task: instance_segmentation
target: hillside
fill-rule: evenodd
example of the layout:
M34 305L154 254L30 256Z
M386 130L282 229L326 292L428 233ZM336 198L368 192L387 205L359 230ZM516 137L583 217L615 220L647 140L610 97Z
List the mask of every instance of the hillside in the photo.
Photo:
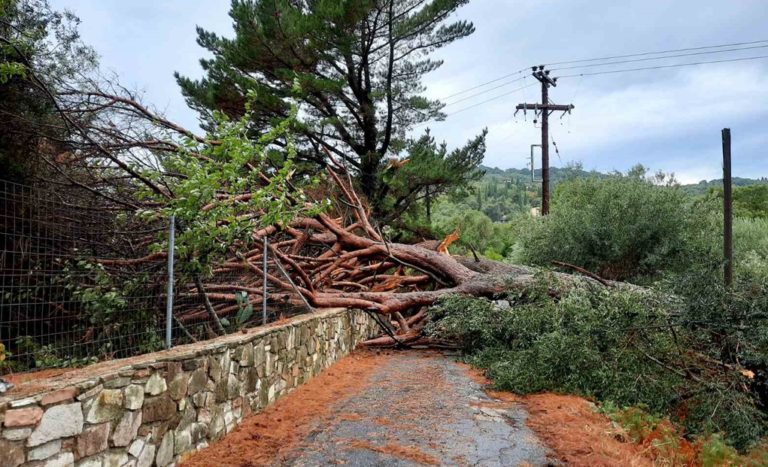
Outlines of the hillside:
M710 181L703 180L695 184L690 184L682 185L682 188L688 193L694 195L701 195L706 193L711 189L722 188L722 179L708 180ZM758 179L735 177L732 180L733 186L738 187L749 186L763 184L768 184L768 177L762 177Z
M474 185L475 191L471 193L443 200L444 203L457 204L459 208L468 208L483 212L495 222L507 220L514 214L529 211L540 206L541 184L540 180L541 172L537 169L532 180L531 171L527 168L519 169L515 168L501 169L494 167L480 166L486 175ZM603 178L610 176L609 172L587 171L577 167L551 167L550 172L552 189L555 190L559 182L572 178L586 178L590 177ZM684 184L680 187L688 194L696 196L705 194L711 189L722 187L722 179L708 181L703 180L695 184ZM763 184L768 184L768 177L756 179L736 177L732 180L735 187L739 187Z
M513 246L516 226L520 224L520 219L514 220L518 216L530 214L532 209L540 208L541 196L540 171L537 170L533 180L529 169L503 169L481 166L486 175L472 185L473 189L441 197L435 205L430 220L431 227L438 236L443 236L458 228L462 231L462 238L456 245L461 248L471 245L479 251L490 255L494 252L503 256L507 254ZM768 178L759 179L735 178L734 206L739 216L755 218L763 217L768 190L748 188L768 185ZM595 171L586 171L578 167L554 167L550 169L553 193L557 193L558 184L564 180L576 178L607 178L611 174ZM722 180L710 180L693 184L681 185L683 192L690 196L701 196L722 186Z

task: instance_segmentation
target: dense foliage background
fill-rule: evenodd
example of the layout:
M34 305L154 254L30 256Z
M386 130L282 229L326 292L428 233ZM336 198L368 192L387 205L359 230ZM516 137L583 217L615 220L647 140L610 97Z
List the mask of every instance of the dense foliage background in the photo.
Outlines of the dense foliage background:
M597 399L610 407L638 407L648 420L669 417L687 434L745 450L760 443L767 430L768 385L768 185L764 180L744 180L734 190L735 282L729 289L722 282L722 189L713 184L704 192L698 189L702 184L682 186L671 177L636 167L627 173L589 174L576 168L559 171L551 214L545 218L530 215L536 188L513 171L490 171L465 198L442 198L432 225L438 232L461 228L463 246L474 248L495 259L552 268L552 260L569 263L613 280L630 281L644 286L562 288L544 271L531 289L490 300L465 297L451 297L432 308L431 335L461 342L470 363L485 368L497 387L523 393L551 391L580 394ZM501 217L492 210L505 202Z

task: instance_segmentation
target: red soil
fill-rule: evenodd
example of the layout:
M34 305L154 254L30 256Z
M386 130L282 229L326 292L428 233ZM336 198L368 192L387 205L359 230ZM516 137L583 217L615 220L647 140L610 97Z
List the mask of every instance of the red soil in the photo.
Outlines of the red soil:
M581 397L546 393L521 397L510 393L490 392L491 396L504 400L524 403L529 415L527 424L568 466L651 466L655 465L649 453L641 446L624 440L621 429L614 426L609 419L596 411L594 405Z
M182 460L180 465L184 467L235 466L256 466L273 464L292 451L294 447L308 435L317 421L324 417L328 416L335 402L358 392L366 385L369 377L381 364L383 360L389 358L389 354L365 351L354 353L342 359L307 383L297 388L288 396L279 399L269 407L263 411L248 417L230 433L207 448L197 452Z
M349 440L347 444L349 449L364 449L389 455L395 457L425 465L439 465L440 461L434 457L423 452L418 447L413 445L405 446L395 443L390 443L383 445L377 445L364 440L354 439L356 440Z
M553 450L559 459L569 466L599 467L626 466L630 467L655 465L652 455L644 446L627 441L621 428L617 427L606 417L596 411L594 404L583 398L576 396L547 393L525 396L521 396L508 392L488 390L488 395L498 400L500 404L522 404L528 412L527 424L548 447ZM480 371L464 364L467 373L475 381L484 386L491 383Z

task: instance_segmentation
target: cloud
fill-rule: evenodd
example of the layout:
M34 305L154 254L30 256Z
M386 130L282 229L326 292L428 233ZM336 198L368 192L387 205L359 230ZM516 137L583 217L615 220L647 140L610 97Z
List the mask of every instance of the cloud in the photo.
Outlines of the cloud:
M678 174L678 178L719 177L720 165L719 130L729 125L734 131L734 174L741 176L763 176L768 174L764 125L768 112L768 60L566 79L550 92L555 102L576 104L574 115L552 118L551 132L561 152L559 159L553 150L552 163L558 165L580 160L587 168L625 170L637 163ZM445 60L445 65L425 79L428 96L441 98L533 64L594 57L762 39L768 13L763 0L713 0L703 3L694 0L627 2L608 0L475 0L458 10L454 17L474 21L476 34L440 49L434 56ZM96 47L105 66L115 70L125 83L146 90L146 100L167 111L168 116L191 128L196 125L197 114L187 108L172 75L175 70L189 76L201 76L198 60L205 53L196 43L195 24L230 36L229 0L133 0L129 2L105 2L101 0L52 0L53 7L73 9L83 20L81 28L84 39ZM534 86L428 125L435 136L457 147L486 127L490 128L486 164L504 167L525 167L530 145L541 140L530 115L513 117L515 104L540 100L538 88ZM446 108L448 114L534 81L529 78ZM457 96L455 100L506 82L501 82ZM708 57L679 58L679 63ZM764 55L765 49L756 49L752 55Z
M52 8L71 10L81 18L80 32L85 42L93 46L99 54L102 66L118 75L122 84L144 91L145 100L166 113L168 117L189 128L197 128L197 115L187 107L173 76L174 70L193 77L202 76L198 60L205 55L205 50L197 45L195 26L199 25L222 34L230 34L229 0L186 1L174 0L155 1L151 0L134 0L122 2L107 2L100 0L51 0Z
M579 161L589 168L604 170L617 169L624 170L637 163L666 171L673 171L691 178L717 175L719 168L719 132L722 127L732 127L739 132L742 142L765 139L753 123L768 119L768 76L763 65L748 61L668 70L643 81L631 82L624 86L604 88L605 81L617 79L613 75L565 79L549 92L553 100L562 103L574 103L576 107L571 115L553 114L550 118L550 132L562 154L559 160L552 147L552 164L561 165L570 161ZM434 136L447 139L450 145L458 145L487 125L489 132L486 164L503 167L520 167L527 163L530 144L540 143L540 130L533 124L534 114L514 116L514 107L521 102L539 102L536 88L529 88L527 97L522 91L450 117L444 122L432 124ZM764 146L757 144L743 144L742 160L750 163L736 166L742 176L768 172ZM483 99L504 93L500 90L486 94ZM693 170L691 165L706 164Z

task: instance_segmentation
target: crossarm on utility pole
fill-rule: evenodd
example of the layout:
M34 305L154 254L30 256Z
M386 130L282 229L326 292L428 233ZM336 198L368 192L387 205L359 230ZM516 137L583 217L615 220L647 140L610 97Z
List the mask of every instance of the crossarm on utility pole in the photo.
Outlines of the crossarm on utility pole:
M541 212L543 216L549 214L550 194L549 183L549 115L553 112L570 112L576 107L572 104L563 105L550 103L548 94L549 86L557 86L557 78L550 77L550 71L544 69L543 65L533 67L533 77L541 83L541 103L522 103L517 105L515 114L521 110L525 111L532 110L537 113L541 112L541 143L542 163L541 167L542 179L542 197Z
M536 103L532 104L528 103L521 103L516 106L516 110L548 110L551 112L556 111L560 111L569 112L576 107L572 104L565 105L557 104L548 104L544 105Z

